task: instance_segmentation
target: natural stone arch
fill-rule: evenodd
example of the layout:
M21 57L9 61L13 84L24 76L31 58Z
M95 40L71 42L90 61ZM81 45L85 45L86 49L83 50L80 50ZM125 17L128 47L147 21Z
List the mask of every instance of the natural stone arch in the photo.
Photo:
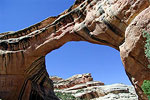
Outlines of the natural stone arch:
M144 55L144 40L142 36L142 29L149 30L149 28L144 28L149 25L150 19L148 14L150 14L150 8L148 8L150 2L147 0L97 0L77 0L74 5L64 12L56 17L51 17L41 22L22 30L16 32L12 32L4 33L0 34L0 81L1 79L0 86L1 87L0 94L0 98L7 100L11 100L13 98L14 100L41 99L50 100L52 99L57 100L57 97L54 96L53 87L46 71L45 66L45 55L53 50L58 48L68 41L87 41L93 43L110 46L120 51L122 60L127 74L134 86L136 90L140 100L146 100L147 98L144 94L141 88L142 82L145 80L150 80L150 72L147 67L148 61Z

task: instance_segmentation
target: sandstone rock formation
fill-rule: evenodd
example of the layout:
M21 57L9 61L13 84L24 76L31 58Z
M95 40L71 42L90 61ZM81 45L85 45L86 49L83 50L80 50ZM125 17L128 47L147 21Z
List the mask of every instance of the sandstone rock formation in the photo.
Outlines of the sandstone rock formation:
M51 81L48 76L45 66L45 55L53 50L58 48L67 42L72 41L87 41L93 43L110 46L120 51L122 61L124 65L126 72L128 76L135 88L140 100L148 100L147 96L142 92L141 86L144 80L150 80L150 69L146 66L149 64L148 60L145 56L144 52L145 38L142 37L143 30L150 31L150 6L149 8L150 2L149 0L76 0L73 6L59 15L55 17L50 17L36 24L22 30L15 32L9 32L0 34L0 98L7 100L11 100L12 98L15 100L23 100L25 97L25 100L32 99L53 99L57 100L57 96L56 98L53 91L53 86Z
M71 77L65 80L56 76L53 76L49 78L54 82L54 88L57 89L63 89L72 87L76 85L89 82L93 81L93 79L90 73L85 73L87 74L78 74ZM95 86L96 84L99 85L104 85L104 83L100 82L95 82ZM93 84L87 84L89 86Z
M73 75L75 76L68 78L70 79L63 80L65 79L57 80L53 80L54 79L53 77L49 77L55 82L54 83L54 92L55 90L56 94L59 94L60 99L65 100L97 100L138 100L138 98L136 94L135 89L134 90L133 86L130 86L122 84L104 85L104 83L98 81L88 80L90 81L85 81L81 83L76 81L81 80L81 77L84 76L89 76L92 78L90 74L80 74L78 75ZM74 99L62 99L62 97L60 97L64 95L65 94L69 94L75 97ZM73 81L74 85L72 87L72 83ZM60 88L63 87L63 83L64 84L64 88ZM68 84L68 87L66 87L66 84ZM85 79L83 78L82 78L83 80ZM56 77L54 78L56 79Z

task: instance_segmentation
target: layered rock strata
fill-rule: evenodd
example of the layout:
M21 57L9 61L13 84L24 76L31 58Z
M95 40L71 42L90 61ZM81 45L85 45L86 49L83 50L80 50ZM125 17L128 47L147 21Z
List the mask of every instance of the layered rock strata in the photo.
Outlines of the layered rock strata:
M51 81L48 76L45 66L45 55L50 52L60 47L67 42L72 41L86 41L97 44L106 45L114 48L120 51L122 61L124 65L126 73L134 86L139 97L139 100L146 100L148 99L142 90L141 86L144 80L150 80L150 69L146 66L149 64L148 60L145 56L144 52L145 38L142 37L143 30L148 31L150 30L149 24L150 22L150 0L76 0L74 4L70 8L59 15L55 17L50 17L36 24L22 30L15 32L0 33L0 94L0 98L7 100L11 100L12 97L15 100L23 100L25 97L25 100L34 98L39 99L45 99L49 98L57 100L53 92L53 86Z
M63 89L73 87L75 85L84 83L88 82L93 81L93 79L90 73L86 73L88 74L81 74L75 75L65 80L56 76L57 77L53 76L49 78L54 82L54 88L57 89ZM104 83L100 82L99 83L100 85L104 85Z
M81 77L83 76L87 76L89 74L77 74L79 75L74 75L74 76L67 79L66 80L61 78L61 80L53 80L55 78L51 77L50 78L54 81L54 92L55 90L56 94L59 94L60 99L64 100L138 100L138 96L136 94L135 90L133 86L123 85L125 84L120 84L104 85L105 84L99 81L95 81L91 80L87 81L83 81L86 79ZM67 94L76 97L73 99L69 98L68 99ZM76 82L79 80L84 80L81 82ZM63 86L63 83L65 88L59 88ZM62 96L66 96L67 97L65 97L62 99ZM73 81L74 85L72 87L72 83ZM68 84L68 87L66 87L66 84ZM91 75L90 76L91 78ZM55 77L56 79L56 76Z

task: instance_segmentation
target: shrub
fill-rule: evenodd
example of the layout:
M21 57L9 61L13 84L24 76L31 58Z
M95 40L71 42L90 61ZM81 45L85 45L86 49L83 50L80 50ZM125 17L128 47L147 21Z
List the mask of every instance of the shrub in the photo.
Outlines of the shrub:
M148 32L144 31L143 33L143 37L147 39L146 40L145 43L146 41L145 46L145 53L146 57L150 60L150 34ZM150 64L146 67L150 68Z
M82 99L74 97L71 93L65 93L59 92L55 92L55 94L59 99L64 100L85 100L87 99Z
M57 92L55 92L55 94L59 99L64 100L86 100L88 99L83 99L77 98L70 93Z
M150 100L150 96L148 96L148 100Z
M150 60L150 36L149 32L145 31L143 33L143 37L147 39L146 40L145 43L146 41L145 46L145 53L146 57ZM142 87L142 89L147 96L148 94L148 100L150 100L150 80L144 80L144 81L141 87ZM149 63L148 68L150 68L150 64Z
M85 91L82 89L79 90L75 93L80 93Z
M147 96L148 94L148 100L150 100L150 80L144 80L144 81L141 87L142 87L142 89Z
M143 37L146 38L146 39L145 43L146 41L145 48L145 54L148 59L150 59L150 34L148 32L144 31L143 33Z
M69 93L56 92L55 91L56 96L60 99L65 100L75 100L75 97Z

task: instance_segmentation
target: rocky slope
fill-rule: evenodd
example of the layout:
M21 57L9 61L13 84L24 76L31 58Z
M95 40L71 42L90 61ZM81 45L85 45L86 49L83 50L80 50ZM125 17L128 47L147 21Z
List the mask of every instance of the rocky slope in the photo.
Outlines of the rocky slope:
M60 78L56 76L50 77L53 80L54 84L54 90L57 96L61 98L59 99L66 100L138 100L138 98L135 92L135 90L133 86L130 86L122 84L104 85L104 83L97 81L93 81L92 75L88 73L86 74L81 74L75 75L65 80L65 79ZM69 96L72 95L72 99L71 96ZM65 96L67 97L62 97ZM68 95L66 94L70 94Z
M7 100L11 100L12 98L15 100L26 100L33 99L42 100L40 99L49 100L58 100L53 91L53 85L47 73L45 66L45 56L50 52L62 46L67 42L72 41L86 41L92 43L109 46L114 48L120 52L121 58L127 75L135 88L140 100L148 100L148 96L143 91L141 87L145 79L150 81L150 69L148 66L149 62L147 57L145 55L145 43L146 39L142 35L145 30L149 35L150 27L150 0L76 0L74 4L70 8L59 15L54 17L50 17L36 24L22 30L15 32L8 32L0 34L0 98Z

